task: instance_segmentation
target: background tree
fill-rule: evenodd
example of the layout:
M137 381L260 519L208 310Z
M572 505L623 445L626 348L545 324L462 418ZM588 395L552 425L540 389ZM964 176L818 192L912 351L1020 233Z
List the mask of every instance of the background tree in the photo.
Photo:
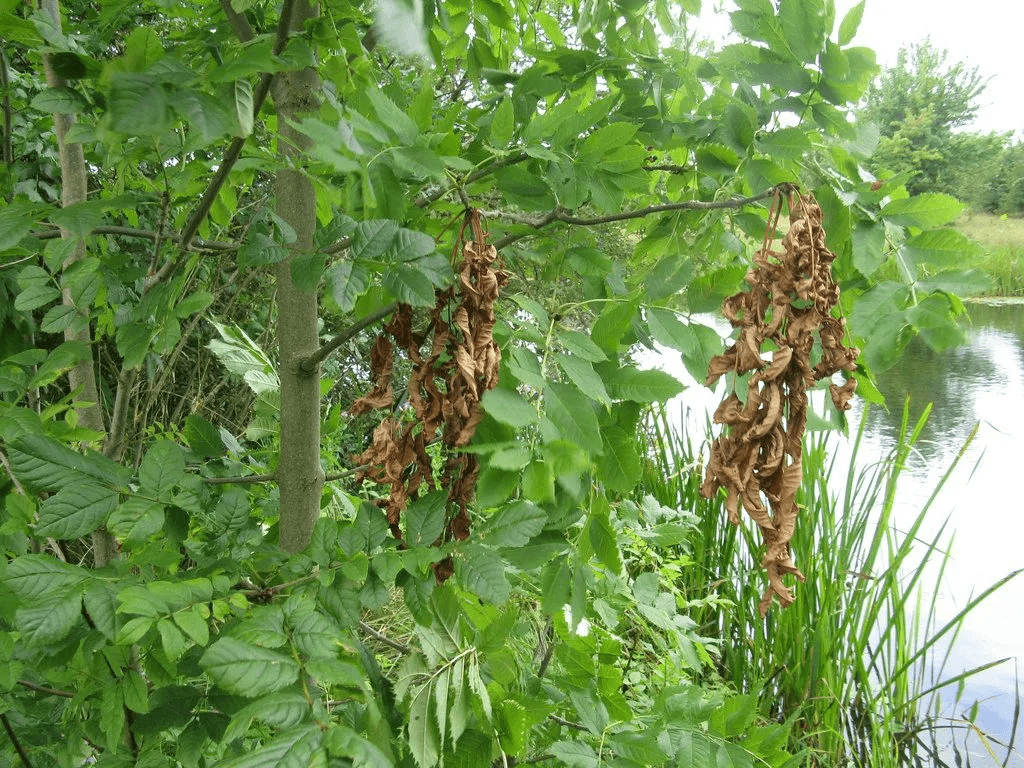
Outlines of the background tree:
M864 105L860 112L862 118L877 124L882 137L871 159L876 167L892 173L908 173L907 189L913 193L930 192L953 193L961 166L953 147L956 143L954 129L969 125L977 115L978 99L985 89L985 79L976 68L969 68L962 62L947 64L948 52L937 48L927 38L899 51L896 64L882 73L868 88Z

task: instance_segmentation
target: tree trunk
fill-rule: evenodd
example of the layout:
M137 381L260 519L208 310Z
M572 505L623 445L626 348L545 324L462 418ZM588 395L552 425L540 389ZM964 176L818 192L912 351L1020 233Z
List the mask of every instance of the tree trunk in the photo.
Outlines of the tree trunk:
M307 374L300 369L300 362L315 352L319 346L317 293L298 289L291 279L291 264L298 255L312 252L316 222L316 200L313 184L300 169L302 152L312 143L288 123L318 108L319 79L313 68L278 75L273 90L279 129L279 155L297 167L281 169L276 178L276 212L297 233L289 256L276 265L279 373L281 386L280 455L276 476L280 490L280 546L290 552L302 551L308 544L319 513L324 476L320 463L320 396L319 369ZM301 0L296 4L292 20L292 30L302 30L305 22L318 14L317 5Z
M78 397L83 404L75 407L80 426L102 433L105 429L93 362L91 330L87 322L83 329L76 332L70 328L65 331L65 339L84 342L90 351L89 357L76 365L69 373L69 384L71 391L80 390ZM82 144L66 142L66 133L76 123L73 115L53 114L58 144L62 186L61 203L64 208L87 200L87 173ZM92 534L94 565L99 568L104 566L117 556L115 539L102 527ZM54 70L50 56L44 53L43 60L48 87L58 87L67 85ZM49 14L58 33L61 29L61 15L58 0L43 0L42 9ZM62 266L66 269L86 256L85 242L79 240L73 252ZM72 307L73 302L68 288L63 290L63 304ZM62 230L62 238L74 237L67 230Z

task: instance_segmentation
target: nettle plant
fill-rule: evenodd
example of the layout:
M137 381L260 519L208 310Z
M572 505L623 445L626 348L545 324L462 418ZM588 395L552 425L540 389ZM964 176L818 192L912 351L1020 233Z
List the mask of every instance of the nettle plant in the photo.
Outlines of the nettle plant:
M789 726L762 719L756 696L728 694L714 677L715 639L701 637L688 613L715 598L680 593L672 581L696 528L690 510L662 507L638 487L647 460L647 411L682 392L674 377L633 364L636 345L676 350L700 379L722 342L693 316L739 290L775 188L798 182L819 200L854 339L867 359L853 374L870 395L870 368L890 365L915 329L937 347L958 340L954 237L937 229L960 211L951 197L908 197L900 179L875 180L860 167L873 133L847 119L875 70L872 52L851 45L864 3L839 20L826 0L744 0L731 18L741 41L716 51L693 45L698 2L535 4L504 1L431 3L265 2L94 4L48 0L0 8L4 133L0 243L0 591L0 704L5 756L30 764L119 766L504 765L549 761L576 766L785 764ZM900 284L871 279L891 254L903 260Z

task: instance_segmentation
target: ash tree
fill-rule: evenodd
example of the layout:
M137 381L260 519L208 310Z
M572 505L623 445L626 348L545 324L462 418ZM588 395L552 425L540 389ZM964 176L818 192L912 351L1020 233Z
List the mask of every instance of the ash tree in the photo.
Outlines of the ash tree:
M955 218L960 206L945 195L910 196L899 180L880 182L863 169L870 140L849 115L875 72L873 52L851 44L864 3L839 20L826 0L743 0L731 19L742 41L704 54L667 42L692 40L698 3L346 2L42 3L0 9L4 130L0 254L0 703L5 759L72 766L501 765L549 760L571 765L745 765L786 760L790 728L761 718L755 697L725 694L712 677L716 639L701 637L687 611L714 598L683 596L658 564L696 534L692 511L661 506L641 488L648 409L681 393L679 381L633 363L638 344L677 351L699 377L722 343L696 316L740 289L751 253L768 229L767 201L781 185L798 184L820 201L853 343L868 351L855 375L870 396L871 369L891 365L916 331L938 346L957 341L957 242L932 229ZM927 279L905 269L899 283L874 280L890 252L930 268Z

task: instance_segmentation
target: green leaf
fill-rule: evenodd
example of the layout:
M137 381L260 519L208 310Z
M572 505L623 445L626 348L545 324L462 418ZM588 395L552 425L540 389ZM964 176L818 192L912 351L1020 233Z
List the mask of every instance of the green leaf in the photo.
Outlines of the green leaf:
M443 532L446 515L447 490L438 490L417 499L410 504L403 515L406 528L406 543L411 546L431 546Z
M504 604L509 596L510 586L505 576L505 568L501 557L492 549L476 544L467 544L460 548L459 556L456 561L456 572L462 584L469 592L486 601L499 605Z
M925 264L942 269L957 267L970 262L984 253L984 249L956 230L943 228L923 232L906 240L903 246L904 256L916 265Z
M571 741L566 740L555 742L549 747L549 751L553 754L560 763L571 768L597 768L600 764L597 754L593 748L584 742L575 740Z
M698 347L699 343L691 326L679 320L676 314L670 310L655 308L649 308L646 312L648 328L652 336L658 343L687 354L693 353Z
M58 289L50 285L37 285L29 286L18 293L14 303L14 308L19 311L24 312L29 312L33 310L46 305L60 298L61 294Z
M273 727L285 729L298 725L307 719L311 713L309 701L301 693L275 693L260 698L239 710L232 717L223 737L223 743L230 743L245 735L253 720L259 720Z
M861 22L865 8L865 0L862 0L848 10L840 25L838 36L838 41L841 46L845 46L850 44L855 36Z
M712 714L709 723L709 730L714 734L728 738L736 737L746 732L757 716L757 697L752 694L737 694L728 698L723 705Z
M254 124L254 101L250 81L243 78L235 81L233 85L233 97L234 113L237 120L237 130L234 135L243 139L252 133Z
M311 293L315 292L323 275L326 262L326 257L323 253L314 252L310 253L301 253L295 256L288 265L292 282L299 290Z
M598 560L603 564L614 574L618 574L622 568L622 562L618 547L616 535L611 523L610 515L611 511L609 502L601 496L596 498L592 504L586 527L591 545Z
M890 222L898 225L926 229L943 225L955 220L963 210L962 204L951 196L935 193L925 193L911 197L891 201L880 210L881 216Z
M615 369L606 378L606 383L613 398L617 400L627 400L645 404L656 402L664 402L681 393L685 387L670 374L659 370L640 370L632 367Z
M22 202L13 202L0 209L0 251L4 251L14 247L27 235L36 221L47 209L37 204Z
M558 364L573 384L589 398L603 405L610 406L611 400L600 377L595 371L591 363L582 359L560 353L556 353L554 357Z
M419 131L415 121L409 116L405 110L401 109L382 91L375 87L369 87L363 92L371 104L381 124L385 126L402 144L413 145L416 141Z
M108 103L112 129L119 133L132 136L148 136L160 134L170 127L170 110L163 84L151 76L126 72L117 72L112 75Z
M237 758L217 761L217 768L322 768L327 765L327 758L323 749L324 733L318 725L303 725L283 732L263 745Z
M824 0L780 0L779 9L779 24L790 49L801 62L808 63L815 59L822 47L827 33L831 31L831 24L826 24L826 12Z
M415 147L397 147L392 154L395 168L402 172L401 176L421 180L430 180L439 181L445 178L445 164L438 155L425 147L413 146Z
M627 493L634 488L639 481L642 474L642 463L634 441L624 430L616 427L603 429L603 452L596 462L600 481L611 490L621 493Z
M854 265L859 272L866 277L871 277L885 261L885 230L883 225L859 220L853 232L853 255Z
M185 464L184 455L180 447L169 441L161 440L156 443L148 450L139 470L139 479L142 493L162 498L167 496L185 476Z
M77 538L92 532L101 526L117 505L118 493L106 487L93 483L83 482L65 488L45 500L40 507L39 522L36 527L36 535L63 540Z
M360 265L348 260L344 260L336 263L327 270L326 277L326 289L342 312L349 313L354 309L357 300L367 289L369 281L366 270Z
M561 438L578 446L586 451L599 452L601 443L597 417L589 400L576 388L565 384L549 382L544 391L545 413L557 430Z
M806 130L796 127L782 128L758 138L756 143L759 150L773 158L801 158L812 150L812 146Z
M409 745L416 763L422 768L434 768L440 758L442 741L433 712L436 706L430 692L430 685L423 685L409 704L409 720L408 725Z
M587 335L577 331L561 331L557 337L558 342L569 352L577 357L590 362L600 362L607 359L605 352Z
M3 583L24 603L37 602L49 595L53 595L68 592L88 578L88 572L47 556L30 554L16 558L9 563L3 575Z
M309 658L329 659L338 656L340 628L323 614L315 610L310 605L297 611L288 617L292 630L292 638L297 649Z
M44 112L66 115L79 113L86 105L86 100L75 90L65 86L45 88L31 100L30 105L34 108Z
M197 645L206 646L209 641L209 627L206 619L202 614L199 605L187 609L181 610L173 614L174 623Z
M29 647L57 642L64 638L81 617L81 594L77 591L66 592L50 596L42 602L36 602L29 606L19 608L15 615L15 623L24 641Z
M400 264L388 270L382 281L384 286L399 302L421 307L432 307L435 303L435 287L427 275L418 269L405 264Z
M681 730L678 734L676 757L675 765L679 768L715 768L717 764L714 759L718 746L702 732L693 730Z
M484 540L493 547L521 547L542 531L547 521L547 513L528 500L518 500L501 509L487 524L483 534Z
M514 130L514 109L509 98L505 96L495 111L491 121L490 136L490 143L497 148L505 148L511 141Z
M217 685L230 693L251 698L281 690L298 680L299 666L292 658L270 650L253 646L230 637L223 637L210 647L203 655L199 663Z
M186 417L183 433L192 452L200 457L209 458L221 456L225 453L224 444L217 427L199 414L191 414Z
M58 305L47 311L40 324L40 328L43 332L50 333L61 333L73 325L75 321L79 316L78 311L72 306Z
M357 223L352 238L352 243L350 247L350 257L354 260L372 261L383 256L396 236L399 228L395 221L388 219L377 219Z

